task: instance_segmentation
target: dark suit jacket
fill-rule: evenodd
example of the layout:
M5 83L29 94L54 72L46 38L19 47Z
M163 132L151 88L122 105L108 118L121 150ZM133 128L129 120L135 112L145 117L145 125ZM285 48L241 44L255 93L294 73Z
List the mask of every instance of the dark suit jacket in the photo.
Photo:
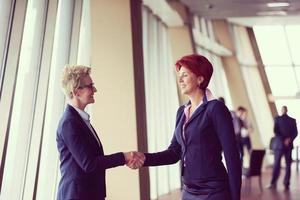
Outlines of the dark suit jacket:
M145 154L146 157L145 166L153 166L171 164L176 163L180 158L183 164L184 162L186 166L182 166L182 175L184 184L198 188L214 188L212 192L216 192L225 187L230 192L232 200L240 200L241 174L241 164L235 138L231 116L229 111L222 101L213 100L208 102L205 101L194 113L186 124L185 134L186 140L183 139L182 134L182 128L185 121L185 116L183 113L184 106L181 106L178 110L175 131L170 145L167 150L156 153ZM225 158L227 167L227 172L222 162L222 151L224 151Z
M105 171L106 169L122 165L125 163L123 153L118 153L110 155L104 155L103 148L100 142L99 138L96 139L77 111L72 106L68 105L59 123L57 131L57 146L60 156L60 162L61 178L58 189L58 194L57 199L60 200L74 199L87 200L93 200L104 199L106 195L105 180Z
M297 135L297 130L296 121L295 119L290 117L286 114L283 115L275 117L274 123L274 127L275 139L273 146L274 150L280 150L285 148L283 142L286 138L291 138L292 142L294 140ZM287 149L292 149L293 147L293 143L291 142Z

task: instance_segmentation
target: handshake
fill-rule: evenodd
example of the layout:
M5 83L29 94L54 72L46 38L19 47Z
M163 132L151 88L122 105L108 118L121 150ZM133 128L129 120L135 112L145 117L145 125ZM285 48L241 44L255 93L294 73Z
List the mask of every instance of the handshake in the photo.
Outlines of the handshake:
M142 167L144 163L145 159L146 159L144 154L140 152L136 152L132 151L133 152L128 152L124 153L125 161L127 166L132 169L136 169Z

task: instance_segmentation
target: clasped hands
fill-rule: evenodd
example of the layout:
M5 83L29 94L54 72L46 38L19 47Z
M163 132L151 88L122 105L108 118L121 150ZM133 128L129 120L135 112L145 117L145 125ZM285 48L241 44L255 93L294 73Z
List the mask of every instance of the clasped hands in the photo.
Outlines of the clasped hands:
M142 167L144 163L145 159L146 159L144 154L140 152L132 151L133 152L128 152L124 153L124 155L126 163L127 166L132 169L136 169Z

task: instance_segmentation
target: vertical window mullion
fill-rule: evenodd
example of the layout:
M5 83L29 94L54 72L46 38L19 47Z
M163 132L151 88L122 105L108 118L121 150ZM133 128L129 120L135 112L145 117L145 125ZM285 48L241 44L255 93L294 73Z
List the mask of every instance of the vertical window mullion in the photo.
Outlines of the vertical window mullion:
M14 1L12 8L12 16L11 20L12 24L10 34L10 38L13 38L13 40L9 40L5 62L2 66L8 66L10 67L5 69L5 76L3 76L2 85L6 86L1 88L1 94L5 94L5 96L1 96L0 107L1 114L0 127L0 133L5 135L1 137L0 144L0 154L1 158L0 175L0 184L1 198L5 195L3 192L3 181L5 164L6 160L7 148L9 137L9 133L13 107L14 95L16 85L18 70L19 58L20 52L20 48L22 40L25 16L26 12L27 2L26 0L22 1Z
M81 20L82 14L82 1L76 1L74 5L73 16L72 27L72 31L70 45L70 50L69 63L76 63L77 60L79 41Z
M69 62L71 44L73 15L74 13L74 4L78 1L68 0L60 1L58 1L57 12L55 20L55 28L51 59L49 82L46 87L48 88L47 91L45 114L43 121L43 128L42 126L43 133L41 141L43 147L40 149L38 175L38 185L36 186L35 199L56 199L57 183L60 175L59 172L59 162L57 152L55 139L54 139L58 122L64 109L65 101L64 95L60 90L60 79L62 67ZM53 29L53 27L49 27L49 29Z
M6 67L5 63L6 63L8 47L10 39L12 25L12 21L14 10L15 4L15 0L9 1L11 0L5 0L7 1L3 2L0 8L0 25L1 23L0 29L0 33L3 35L0 35L0 102L1 100L3 85L3 79L5 72Z
M146 104L147 135L148 151L159 151L169 143L171 135L166 135L162 138L162 133L164 134L168 132L172 133L173 129L173 125L167 125L170 123L161 124L160 122L162 118L173 124L175 123L172 112L173 114L175 112L179 105L175 75L173 70L174 68L172 59L170 57L170 50L169 35L163 22L146 7L144 6L142 19L143 21L143 25L144 65L144 81ZM155 168L149 169L150 185L150 198L155 199L163 194L180 187L180 174L179 165L177 164L174 166L167 166L159 168ZM163 115L157 115L163 108L164 110Z
M47 76L48 73L42 74L42 68L45 67L41 64L43 55L43 46L45 34L45 29L47 17L48 0L42 0L37 1L35 0L31 3L34 4L34 10L28 10L28 12L35 12L36 16L35 23L33 21L35 20L29 18L30 22L26 23L33 23L35 25L30 24L28 29L34 29L34 35L33 35L35 39L33 43L31 43L32 47L31 62L30 60L32 73L31 77L33 82L32 87L33 92L31 93L32 97L31 102L31 111L28 133L28 143L25 149L26 153L26 159L24 169L24 173L21 199L33 199L33 195L35 186L35 177L37 169L37 165L39 158L39 146L42 135L42 131L37 131L37 126L39 127L43 118L43 112L39 112L44 109L40 109L39 102L41 97L38 95L40 92L40 86L48 79L42 76Z
M39 82L39 87L37 95L37 110L42 112L36 112L34 122L35 122L34 126L33 131L39 132L41 133L39 143L38 157L36 165L37 165L37 168L35 176L33 195L32 199L34 200L37 199L38 189L43 185L39 186L40 180L40 169L41 161L42 147L44 136L44 129L46 110L47 100L48 94L48 90L50 75L50 71L51 61L53 46L55 29L55 25L57 13L57 8L58 4L57 0L48 0L47 5L47 15L45 24L43 45L41 63L40 76L40 80L44 80Z
M24 189L32 187L34 181L30 181L32 177L29 173L35 169L29 166L36 157L33 152L32 147L35 147L34 142L37 138L32 135L33 118L35 111L37 85L39 69L42 36L43 18L43 4L45 1L30 0L26 6L25 23L22 32L22 40L20 48L17 77L14 94L15 96L11 113L10 136L8 144L7 165L4 172L5 176L7 190L5 192L7 199L24 199ZM18 161L18 165L14 165L16 161ZM33 196L31 195L29 199Z
M300 83L298 78L296 74L296 72L294 60L292 56L292 52L289 40L287 33L286 26L282 27L284 28L284 34L288 50L290 59L291 61L291 66L293 70L294 74L293 72L295 78L298 89L299 91L300 87Z
M91 65L91 57L90 59L91 51L91 26L90 7L90 1L86 0L84 0L82 4L82 11L80 23L80 30L78 44L77 63L89 66Z

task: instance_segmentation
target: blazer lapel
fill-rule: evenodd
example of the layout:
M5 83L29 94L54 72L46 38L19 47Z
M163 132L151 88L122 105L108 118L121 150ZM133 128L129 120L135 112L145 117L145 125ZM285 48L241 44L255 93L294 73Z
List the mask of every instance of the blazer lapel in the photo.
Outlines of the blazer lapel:
M186 125L186 126L190 123L196 118L198 117L196 116L199 116L205 109L207 105L207 101L206 103L203 103L200 107L196 109L194 113L193 113L191 117L188 121Z
M91 126L95 134L95 136L94 135L79 114L72 106L68 105L67 104L67 108L78 120L79 121L80 121L82 127L84 127L85 131L83 131L89 135L89 137L92 137L94 142L99 146L99 144L102 149L102 145L99 138L98 137L95 130L92 126L91 124ZM96 136L96 138L94 137Z
M180 143L182 144L186 143L185 142L183 138L182 131L183 125L185 121L185 116L184 112L183 112L180 117L180 119L176 127L176 135L177 133L180 140Z
M205 91L204 93L203 101L202 105L199 106L194 112L191 117L188 121L186 125L186 126L194 119L203 111L204 111L207 105L208 101Z
M90 124L95 134L96 138L96 139L101 147L102 147L101 141L100 140L97 134L96 133L96 132L93 126ZM92 134L93 134L93 133L92 132Z

